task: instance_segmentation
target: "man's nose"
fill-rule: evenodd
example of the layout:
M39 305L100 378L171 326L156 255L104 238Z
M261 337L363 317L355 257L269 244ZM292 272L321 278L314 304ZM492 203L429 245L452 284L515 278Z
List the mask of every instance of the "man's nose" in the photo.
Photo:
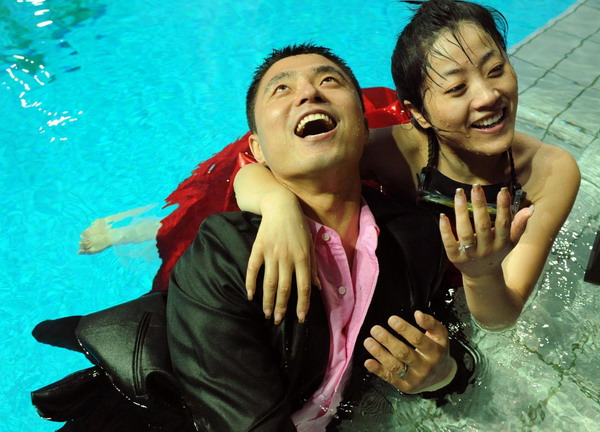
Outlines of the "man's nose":
M299 106L307 102L322 102L324 99L322 94L316 85L307 81L301 84L298 92L297 103Z

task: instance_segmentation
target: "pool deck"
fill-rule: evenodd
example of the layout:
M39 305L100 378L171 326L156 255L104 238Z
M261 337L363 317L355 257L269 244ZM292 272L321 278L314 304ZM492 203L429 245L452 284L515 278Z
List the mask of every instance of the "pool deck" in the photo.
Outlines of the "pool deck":
M582 183L589 182L597 186L600 182L600 0L580 0L563 13L520 43L509 50L510 57L519 77L520 93L517 128L536 137L545 142L563 147L577 159L582 173Z

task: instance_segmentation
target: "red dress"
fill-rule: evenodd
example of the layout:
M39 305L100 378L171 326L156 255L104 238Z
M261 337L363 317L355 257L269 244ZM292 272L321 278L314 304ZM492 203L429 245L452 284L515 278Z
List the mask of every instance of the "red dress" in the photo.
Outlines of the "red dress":
M168 289L170 272L178 259L194 240L201 222L209 215L221 212L238 210L232 185L235 175L243 165L255 162L249 149L248 139L250 131L212 157L198 165L190 177L183 181L166 199L166 206L177 205L170 215L163 219L157 235L157 245L162 263L154 279L152 291L163 291ZM370 128L377 128L410 122L410 115L399 102L395 92L388 88L376 87L363 89L363 99L365 106L365 112Z

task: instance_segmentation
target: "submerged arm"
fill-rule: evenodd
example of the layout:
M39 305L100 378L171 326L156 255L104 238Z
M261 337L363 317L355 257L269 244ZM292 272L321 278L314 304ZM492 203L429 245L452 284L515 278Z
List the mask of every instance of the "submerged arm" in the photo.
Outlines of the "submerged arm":
M113 223L118 222L126 218L138 215L147 212L156 206L156 203L145 206L112 215L94 220L80 235L79 249L78 254L93 254L101 252L109 247L119 245L131 243L141 243L155 239L160 225L158 218L152 217L146 219L140 222L113 229Z

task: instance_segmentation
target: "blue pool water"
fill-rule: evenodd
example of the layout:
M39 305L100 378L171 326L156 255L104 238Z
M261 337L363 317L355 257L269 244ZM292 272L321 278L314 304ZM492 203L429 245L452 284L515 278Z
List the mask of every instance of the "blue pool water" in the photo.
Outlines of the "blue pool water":
M66 373L89 365L78 355L38 344L29 335L34 324L44 319L91 312L147 292L159 263L156 257L141 248L120 247L94 256L76 256L79 233L95 218L149 203L160 203L197 164L246 131L243 107L245 91L252 69L271 48L308 39L330 47L349 62L363 86L392 86L388 61L396 36L409 16L405 7L392 0L328 2L315 1L184 1L0 0L0 107L0 182L6 210L1 213L0 264L1 346L0 357L3 403L0 409L2 431L52 431L57 427L38 418L30 405L28 392L63 377ZM564 398L564 405L576 404L583 419L599 415L589 403L598 403L598 392L571 369L571 338L561 339L566 347L527 349L544 339L563 336L552 325L544 337L532 328L556 321L551 312L558 304L542 300L535 306L544 314L535 316L532 308L515 332L501 336L473 332L488 360L474 389L443 409L411 399L388 397L397 410L392 422L398 430L528 430L548 417L546 391L556 383L546 369L561 368L560 380L588 391L587 399ZM569 7L572 2L559 0L489 1L507 16L510 25L509 45L515 44ZM569 232L566 228L556 250L554 275L542 279L539 296L550 289L553 276L571 284L569 273L581 275L581 266L570 265ZM391 425L365 415L360 430L391 430ZM514 373L535 379L525 387L509 385ZM567 315L586 306L573 301ZM590 334L598 330L598 324L589 324ZM539 363L540 356L553 361ZM501 367L508 358L511 367ZM523 344L510 344L518 338Z

